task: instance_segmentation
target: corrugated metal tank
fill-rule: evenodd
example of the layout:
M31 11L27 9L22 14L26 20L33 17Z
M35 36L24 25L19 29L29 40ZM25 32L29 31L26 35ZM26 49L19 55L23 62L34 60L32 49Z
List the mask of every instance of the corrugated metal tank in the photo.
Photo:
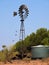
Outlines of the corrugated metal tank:
M39 45L37 46L32 46L31 49L32 54L32 58L45 58L49 57L49 47L47 46Z

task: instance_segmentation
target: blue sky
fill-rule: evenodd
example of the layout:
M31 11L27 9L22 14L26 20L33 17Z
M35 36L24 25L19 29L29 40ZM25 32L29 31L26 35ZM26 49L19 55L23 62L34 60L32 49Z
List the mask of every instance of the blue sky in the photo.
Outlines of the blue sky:
M27 18L24 23L25 25L25 36L26 36L32 33L33 32L34 32L38 29L42 27L43 29L43 27L49 29L49 0L0 0L0 50L2 47L2 45L10 46L19 40L19 36L20 30L19 32L20 28L20 18L18 14L16 17L13 17L13 13L14 11L18 12L20 5L24 4L27 5L27 6L29 10L29 14ZM17 36L14 35L17 34Z

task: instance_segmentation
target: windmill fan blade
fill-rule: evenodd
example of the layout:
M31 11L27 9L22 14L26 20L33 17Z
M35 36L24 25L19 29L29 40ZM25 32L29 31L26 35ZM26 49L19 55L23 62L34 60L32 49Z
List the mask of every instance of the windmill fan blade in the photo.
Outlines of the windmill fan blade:
M17 12L13 12L13 16L16 16L17 14Z

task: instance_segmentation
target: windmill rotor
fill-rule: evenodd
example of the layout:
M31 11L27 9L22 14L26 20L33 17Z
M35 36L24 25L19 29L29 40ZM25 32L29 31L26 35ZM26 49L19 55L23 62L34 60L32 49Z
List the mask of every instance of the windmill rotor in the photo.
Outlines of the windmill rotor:
M19 17L20 15L21 19L25 20L23 19L26 19L29 13L27 12L29 12L27 6L25 5L21 5L19 9Z

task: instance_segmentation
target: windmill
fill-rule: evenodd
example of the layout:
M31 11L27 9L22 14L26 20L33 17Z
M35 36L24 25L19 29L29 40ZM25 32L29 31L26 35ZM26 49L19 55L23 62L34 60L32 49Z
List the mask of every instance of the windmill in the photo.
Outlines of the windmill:
M20 22L21 22L20 29L20 36L19 40L22 41L22 44L23 44L23 41L25 37L25 30L24 25L24 21L27 17L29 13L28 14L29 11L26 5L25 6L24 4L20 6L18 12L19 15L21 19ZM12 15L16 16L17 14L17 12L13 12L15 13ZM22 45L21 46L22 49ZM22 52L22 51L21 50L21 52ZM22 56L23 58L23 55Z

